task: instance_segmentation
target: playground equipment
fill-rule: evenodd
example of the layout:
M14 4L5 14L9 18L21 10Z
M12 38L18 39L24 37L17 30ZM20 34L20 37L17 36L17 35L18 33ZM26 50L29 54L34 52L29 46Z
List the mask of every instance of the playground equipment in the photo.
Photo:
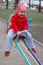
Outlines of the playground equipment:
M18 35L14 41L17 47L24 59L27 64L27 65L31 65L31 64L28 59L21 47L19 43L18 42ZM24 31L21 31L22 34Z
M15 40L13 40L15 43L18 49L23 57L27 64L27 65L31 65L31 64L28 59L21 47L19 43L18 42L18 35ZM35 54L30 48L28 45L28 44L25 39L23 40L22 40L30 52L34 58L37 64L38 65L42 65L41 61L39 60ZM28 26L29 30L27 31L31 32L30 31L32 20L32 18L28 18L29 28ZM7 28L9 28L9 23L12 15L10 14L8 17L9 21L7 23ZM23 33L25 31L20 32Z
M35 62L39 64L37 65L42 65L41 61L40 61L36 55L30 48L27 42L25 41L27 40L23 40L24 43L32 55L35 59L33 59L37 61Z

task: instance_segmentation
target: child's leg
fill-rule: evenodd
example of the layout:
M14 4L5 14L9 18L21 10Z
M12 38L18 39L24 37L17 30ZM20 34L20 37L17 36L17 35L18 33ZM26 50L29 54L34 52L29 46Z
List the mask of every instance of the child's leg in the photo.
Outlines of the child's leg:
M28 36L28 39L26 41L28 42L31 49L34 48L35 48L35 47L32 36L30 32L28 32L28 35L25 33L20 34L25 37Z
M30 32L28 32L28 42L31 49L35 52L36 52L34 42L32 36Z
M10 30L9 31L7 35L6 42L6 46L5 51L10 52L12 47L12 40L14 36L15 35L13 30L12 29Z
M29 46L32 50L34 52L36 52L35 46L33 40L32 36L30 32L28 32L28 35L25 33L21 34L26 37L28 36L28 38L25 40L27 41Z
M28 32L28 42L31 49L34 48L35 48L35 47L32 36L30 32Z

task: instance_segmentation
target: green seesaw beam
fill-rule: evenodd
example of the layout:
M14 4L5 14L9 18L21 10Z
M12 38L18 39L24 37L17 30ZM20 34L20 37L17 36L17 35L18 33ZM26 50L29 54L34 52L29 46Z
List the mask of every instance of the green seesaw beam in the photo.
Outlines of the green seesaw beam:
M27 65L31 65L31 64L24 52L21 47L19 43L18 42L18 38L14 40L14 42L16 45L22 56L27 64Z

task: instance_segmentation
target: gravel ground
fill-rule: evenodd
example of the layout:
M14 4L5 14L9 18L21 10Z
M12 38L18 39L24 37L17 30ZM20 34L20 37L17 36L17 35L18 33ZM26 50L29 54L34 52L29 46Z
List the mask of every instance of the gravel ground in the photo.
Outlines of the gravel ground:
M43 43L43 23L32 23L31 27L32 25L31 29L31 32L33 36L33 38L34 38L40 42Z

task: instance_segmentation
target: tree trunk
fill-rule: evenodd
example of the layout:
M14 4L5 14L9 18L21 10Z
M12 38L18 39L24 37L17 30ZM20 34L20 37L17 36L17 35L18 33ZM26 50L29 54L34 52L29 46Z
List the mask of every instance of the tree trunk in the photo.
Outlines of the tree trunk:
M15 10L19 2L19 0L15 0L14 4L14 8Z
M41 0L39 0L39 12L41 12Z
M30 7L30 0L29 1L29 9Z
M6 0L6 9L8 9L8 0Z

